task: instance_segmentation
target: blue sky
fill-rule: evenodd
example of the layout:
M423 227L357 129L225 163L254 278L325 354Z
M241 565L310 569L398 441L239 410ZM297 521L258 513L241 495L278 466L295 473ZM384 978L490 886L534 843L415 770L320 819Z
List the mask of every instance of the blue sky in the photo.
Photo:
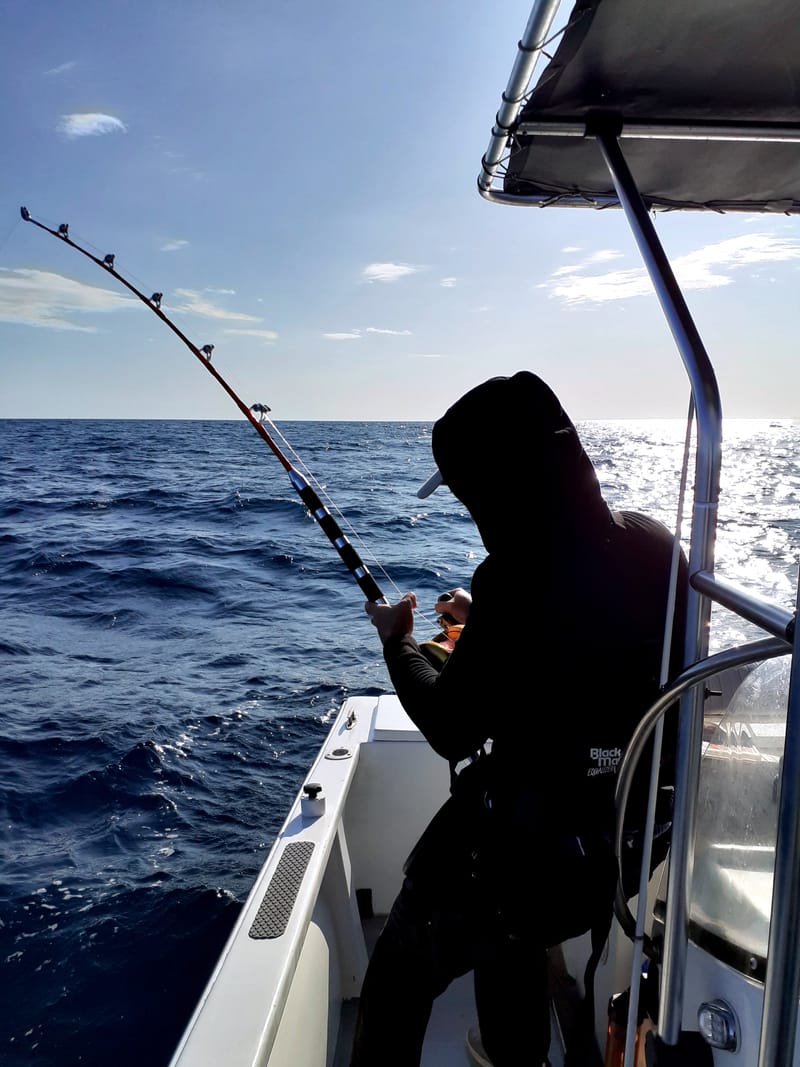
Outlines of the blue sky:
M574 418L685 417L689 384L621 211L519 209L489 204L477 194L476 178L530 8L517 0L494 6L456 0L203 2L5 0L0 13L3 170L0 187L0 417L237 418L232 402L167 328L97 267L18 217L21 203L48 225L69 222L71 235L100 254L115 252L117 268L143 290L164 292L164 307L196 345L215 344L214 363L246 401L268 403L275 419L434 419L465 389L488 377L528 367L550 382ZM796 313L800 242L796 222L786 217L659 215L656 224L716 368L728 416L800 418L800 362L796 354Z

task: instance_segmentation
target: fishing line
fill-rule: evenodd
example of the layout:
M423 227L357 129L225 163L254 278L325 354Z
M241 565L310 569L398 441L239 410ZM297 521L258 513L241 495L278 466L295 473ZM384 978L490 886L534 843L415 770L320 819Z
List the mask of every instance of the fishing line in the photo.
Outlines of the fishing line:
M2 238L0 238L0 252L2 252L12 236L16 231L20 223L20 219L16 219Z
M314 485L321 497L332 511L336 514L340 522L348 531L352 538L358 542L363 553L368 556L375 567L383 576L399 597L403 594L400 589L371 550L364 542L361 536L328 493L327 488L321 484L277 426L269 416L265 415L265 420L269 425L273 434L281 443L296 465ZM417 609L418 615L430 622L422 611Z
M282 444L287 454L291 456L295 465L303 472L325 502L354 540L358 542L364 555L368 557L399 598L403 595L403 591L391 577L355 528L328 493L327 488L323 486L268 414L264 414L263 419L270 427L272 433ZM444 628L438 615L431 618L427 612L418 606L414 613L437 631Z
M325 533L368 600L374 603L388 604L387 600L374 578L311 483L287 457L266 428L265 422L274 427L268 416L270 408L262 402L247 406L211 362L215 345L196 346L162 310L163 293L157 292L148 297L115 269L115 254L108 253L101 258L70 238L68 224L62 223L55 229L34 218L24 205L19 211L23 220L31 223L67 244L110 274L144 304L174 332L230 397L285 469L292 485L311 514Z

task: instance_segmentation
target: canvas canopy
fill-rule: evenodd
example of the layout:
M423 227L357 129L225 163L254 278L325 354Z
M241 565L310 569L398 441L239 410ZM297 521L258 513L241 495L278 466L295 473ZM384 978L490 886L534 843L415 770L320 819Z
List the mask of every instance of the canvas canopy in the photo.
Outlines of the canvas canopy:
M800 210L800 22L795 0L577 0L554 54L528 91L513 123L509 123L506 157L491 177L502 180L503 201L602 205L615 199L614 187L592 131L601 124L618 131L623 152L645 203L654 208L796 212Z

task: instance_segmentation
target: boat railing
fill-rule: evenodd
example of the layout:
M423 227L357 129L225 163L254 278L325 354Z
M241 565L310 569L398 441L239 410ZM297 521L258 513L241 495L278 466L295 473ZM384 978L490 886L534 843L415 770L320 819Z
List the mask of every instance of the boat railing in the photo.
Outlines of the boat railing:
M486 200L524 206L620 207L625 214L688 375L697 434L689 559L690 586L687 607L687 633L683 660L685 664L713 663L712 674L722 663L735 664L739 653L733 649L721 660L707 657L712 603L719 603L773 635L766 646L774 656L794 650L798 639L792 615L714 576L714 561L721 464L722 412L716 375L621 147L622 136L719 137L739 140L775 137L795 141L800 137L798 128L729 127L699 131L694 124L671 124L669 129L636 127L625 130L621 115L590 111L566 133L595 139L613 183L617 197L605 194L601 198L562 191L549 196L507 193L497 183L520 125L518 121L538 62L544 54L560 5L554 0L535 0L478 175L478 190ZM794 932L800 919L800 685L792 675L789 688L784 767L779 806L773 900L758 1067L774 1067L783 1062L780 1050L794 1048L800 975L800 949ZM659 1030L666 1044L677 1044L682 1025L689 924L689 892L704 723L704 687L686 681L687 673L669 699L682 694L676 758L676 784L665 918ZM565 133L547 120L535 134ZM689 667L689 677L707 668ZM576 9L578 19L586 12Z
M800 692L793 666L791 670L776 825L774 868L758 1067L767 1067L790 1062L795 1043L800 977L800 957L795 930L800 919L800 702ZM797 641L796 615L703 571L691 577L691 583L707 599L736 613L774 636L707 656L687 668L675 679L642 719L628 748L620 770L617 791L618 812L617 851L622 852L621 834L631 777L656 724L674 700L693 694L702 702L705 690L699 683L724 670L791 654L794 666ZM687 865L668 882L662 967L684 961L689 930L688 913L692 866L691 839L684 842ZM680 1032L683 988L679 983L680 997L670 1001L667 986L662 984L661 1035L667 1043L675 1043ZM629 937L635 936L635 924L620 889L614 906L618 920ZM682 795L694 829L696 814L696 790L688 795L679 780L676 784L676 801ZM675 1029L673 1041L665 1027L669 1008ZM670 865L674 862L677 829L674 824ZM676 926L675 913L685 917L685 926ZM681 909L673 907L679 896Z
M787 643L792 643L795 620L795 614L726 580L707 572L700 571L693 574L691 578L691 585L711 600Z
M721 459L721 407L715 373L619 145L608 129L598 129L596 135L624 210L688 374L697 421L696 469L689 556L690 583L684 663L695 663L707 657L711 603L718 602L777 636L786 652L797 639L792 615L714 576L714 558ZM704 693L695 685L682 696L676 756L676 788L667 895L661 997L660 1033L667 1044L676 1044L682 1027L689 924L689 892L704 719ZM785 764L778 822L773 904L761 1039L763 1051L758 1067L777 1067L781 1048L794 1047L800 977L800 954L793 933L799 910L793 905L800 897L800 785ZM800 740L800 697L797 686L791 684L785 748L789 751L792 737Z
M786 641L778 637L770 637L740 645L709 656L686 669L665 688L662 694L641 719L629 743L619 770L616 791L617 823L615 849L618 856L623 853L625 816L634 773L657 724L664 715L684 693L724 671L763 662L769 659L785 655L790 651ZM636 936L636 925L620 883L615 902L615 914L624 932L632 939ZM653 958L658 953L649 942L645 953Z
M690 583L684 663L694 663L707 656L711 602L718 602L780 637L787 653L798 641L792 616L714 576L714 556L721 456L721 407L715 373L619 145L607 128L600 128L596 135L624 210L676 342L689 378L697 420L696 470L689 557ZM786 1048L794 1048L800 987L800 950L793 932L800 917L800 738L800 689L791 675L785 746L796 766L791 770L785 758L778 817L772 914L758 1067L777 1067ZM689 924L689 893L704 717L704 693L695 685L682 698L676 758L676 789L667 895L660 1032L667 1045L677 1043L682 1025Z

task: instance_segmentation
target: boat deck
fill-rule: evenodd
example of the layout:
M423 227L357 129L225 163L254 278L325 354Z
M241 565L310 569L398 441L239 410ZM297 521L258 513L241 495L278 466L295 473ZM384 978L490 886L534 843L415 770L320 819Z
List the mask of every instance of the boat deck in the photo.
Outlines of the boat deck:
M468 1028L475 1025L475 1015L471 975L465 975L454 983L435 1003L428 1029L420 1067L462 1067L475 1061L469 1059L466 1051L465 1039ZM351 1000L344 1003L334 1067L348 1067L358 1001ZM402 1015L398 1014L398 1025L402 1025Z
M471 972L458 979L435 1001L424 1044L421 1067L483 1067L487 1061L477 1060L470 1055L466 1046L466 1032L477 1024ZM560 951L551 952L551 978L560 988L558 1013L551 1004L551 1042L549 1057L552 1067L563 1067L564 1061L563 1027L569 1012L569 982L564 982L565 971ZM343 1003L339 1035L333 1067L349 1067L351 1049L358 1004L357 998ZM364 922L365 934L370 950L382 926L383 918L374 918ZM397 1014L401 1025L402 1013Z
M449 791L449 769L419 734L393 695L347 698L308 776L324 798L319 810L308 811L306 794L299 794L257 879L195 1013L173 1057L171 1067L215 1067L222 1062L246 1067L349 1067L360 988L368 958L398 890L404 859ZM471 1060L466 1045L467 1032L478 1024L471 973L456 981L435 1003L421 1060L422 1067L484 1067L480 1060ZM562 945L561 967L551 966L551 997L560 1008L553 1020L550 1057L553 1067L564 1067L562 1031L569 1039L569 1001L575 1002L585 965L587 937ZM611 951L607 978L599 972L594 991L598 1005L626 984ZM397 1004L397 1026L403 1026L403 1004Z

